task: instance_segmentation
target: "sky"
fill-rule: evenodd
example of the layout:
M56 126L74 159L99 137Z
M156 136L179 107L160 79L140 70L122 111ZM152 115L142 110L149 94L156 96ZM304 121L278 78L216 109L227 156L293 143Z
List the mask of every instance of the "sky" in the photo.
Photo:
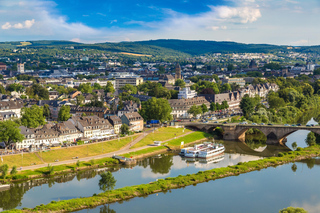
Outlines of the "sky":
M74 41L84 43L93 43L148 40L161 39L206 40L223 41L232 41L244 43L261 43L298 46L303 45L320 45L320 0L0 0L0 41L60 40Z

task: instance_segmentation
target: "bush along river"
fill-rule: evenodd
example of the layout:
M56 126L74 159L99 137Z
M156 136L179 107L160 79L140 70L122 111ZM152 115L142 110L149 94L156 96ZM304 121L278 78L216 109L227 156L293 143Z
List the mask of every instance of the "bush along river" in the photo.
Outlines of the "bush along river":
M162 154L139 160L137 166L128 168L119 166L105 169L113 171L113 175L117 181L115 188L121 188L128 186L148 183L160 179L195 173L211 169L225 167L235 165L241 162L246 162L260 159L264 157L275 156L280 152L288 151L288 148L276 146L264 146L263 149L252 149L245 144L240 142L225 142L226 151L222 159L218 161L209 161L209 162L186 160L172 153ZM99 174L102 170L90 170L77 173L73 173L59 176L53 178L33 180L12 185L11 189L0 192L0 207L6 210L16 208L20 209L26 207L31 208L41 204L46 204L52 201L66 200L81 197L88 197L101 192L99 189L98 184L100 178ZM300 146L304 144L304 140L307 134L302 134L298 131L288 137L288 143L293 143L291 136L297 141L298 136L301 137L302 142ZM269 177L273 180L274 177Z

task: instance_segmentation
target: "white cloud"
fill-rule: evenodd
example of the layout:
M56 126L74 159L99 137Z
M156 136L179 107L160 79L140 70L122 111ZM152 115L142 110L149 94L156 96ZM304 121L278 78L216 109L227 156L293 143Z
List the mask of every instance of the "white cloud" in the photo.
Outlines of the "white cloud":
M212 7L212 8L217 14L220 19L227 21L239 22L245 24L249 22L251 23L257 21L261 16L261 14L260 9L256 8L246 7L235 7L221 6L219 7Z
M19 29L28 29L32 27L34 25L35 21L34 19L30 20L27 20L23 23L25 24L19 23L17 23L13 25L10 24L10 22L6 22L3 26L2 24L2 29L7 30L12 29L10 28Z
M4 25L3 24L1 28L5 30L10 29L12 27L10 23L8 22L7 21Z

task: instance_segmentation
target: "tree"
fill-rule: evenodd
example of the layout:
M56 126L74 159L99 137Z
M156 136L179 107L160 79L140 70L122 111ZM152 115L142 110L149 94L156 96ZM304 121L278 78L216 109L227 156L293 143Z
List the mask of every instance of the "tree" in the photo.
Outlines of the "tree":
M61 121L66 121L71 117L70 110L70 106L65 106L65 105L61 107L58 114L58 120Z
M23 92L24 86L22 86L22 85L18 83L13 83L15 84L11 84L7 86L7 90L11 92L15 91L18 92Z
M305 141L308 146L312 146L316 145L316 138L314 133L312 132L311 132L307 135L307 139L306 137Z
M216 111L217 110L216 105L214 102L211 102L210 107L210 111Z
M232 64L228 64L227 68L228 70L229 71L235 70L234 69L234 65Z
M49 118L51 114L50 110L49 105L45 104L43 108L43 115L47 118Z
M93 88L93 89L98 90L102 89L101 85L97 83L94 83Z
M106 86L105 87L105 92L110 93L114 93L115 91L113 84L109 81L108 81Z
M208 109L206 105L204 104L201 105L202 113L204 113L208 112Z
M163 66L159 66L158 70L159 74L164 74L165 72L165 67Z
M240 103L240 107L242 111L244 116L247 117L253 112L255 106L253 101L252 98L249 97L249 95L245 94Z
M297 142L293 142L292 145L293 150L296 150L297 146Z
M226 92L232 91L232 89L230 85L231 84L226 83L222 85L221 88L221 93Z
M18 124L13 121L9 120L5 121L0 122L0 141L4 142L6 147L7 147L11 144L18 142L20 142L24 139L24 135L19 131L21 131Z
M81 94L77 96L76 97L76 105L79 106L82 104L83 104L83 103L85 100L84 96Z
M167 99L159 98L158 99L153 97L154 98L149 99L148 101L142 102L141 110L139 111L140 115L145 119L143 120L159 120L162 122L171 120L172 118L171 114L172 110L172 109Z
M120 128L121 134L126 135L129 133L129 126L126 124L122 124Z
M314 91L313 87L309 84L308 83L304 83L302 88L303 92L304 95L307 96L311 97L313 95Z
M83 93L92 93L93 88L91 87L91 83L86 83L84 84L80 84L78 88L78 91L81 91Z
M283 209L278 212L280 213L308 213L307 211L302 208L289 207L284 209Z
M189 110L187 112L188 114L192 114L193 116L194 117L198 117L196 116L202 113L202 109L201 106L198 106L194 105L192 106L191 106Z
M0 171L2 174L2 178L5 179L8 173L9 168L7 164L3 164L5 165L0 166Z
M14 165L12 168L11 172L9 173L12 175L18 174L17 173L17 167Z
M120 88L120 89L125 91L129 93L130 94L136 94L138 90L137 91L137 87L129 84L126 84L126 85Z
M43 114L43 108L36 105L32 105L30 108L24 107L26 108L22 108L22 113L21 124L29 128L35 128L43 125L46 123L45 118Z
M293 172L296 172L297 168L297 165L295 164L293 164L291 168Z
M177 79L175 82L175 86L184 87L185 87L186 82L185 84L184 80L180 79Z
M31 98L39 99L44 100L49 100L49 91L44 87L39 84L34 84L30 87L26 88L26 94Z
M104 191L105 192L113 190L115 186L116 182L116 181L111 172L109 171L104 173L103 173L100 175L101 179L99 181L99 189Z
M225 100L224 100L221 105L221 109L228 109L229 107L228 102Z

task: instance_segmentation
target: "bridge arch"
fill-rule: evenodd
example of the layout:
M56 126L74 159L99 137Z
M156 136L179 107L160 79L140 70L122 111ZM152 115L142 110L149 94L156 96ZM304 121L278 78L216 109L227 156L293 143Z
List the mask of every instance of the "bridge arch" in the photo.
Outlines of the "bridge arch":
M267 137L267 135L268 135L271 133L264 131L265 130L258 127L260 126L247 126L249 127L245 127L239 131L237 135L237 139L241 141L241 142L245 142L246 136L246 132L250 129L256 129L260 131Z

